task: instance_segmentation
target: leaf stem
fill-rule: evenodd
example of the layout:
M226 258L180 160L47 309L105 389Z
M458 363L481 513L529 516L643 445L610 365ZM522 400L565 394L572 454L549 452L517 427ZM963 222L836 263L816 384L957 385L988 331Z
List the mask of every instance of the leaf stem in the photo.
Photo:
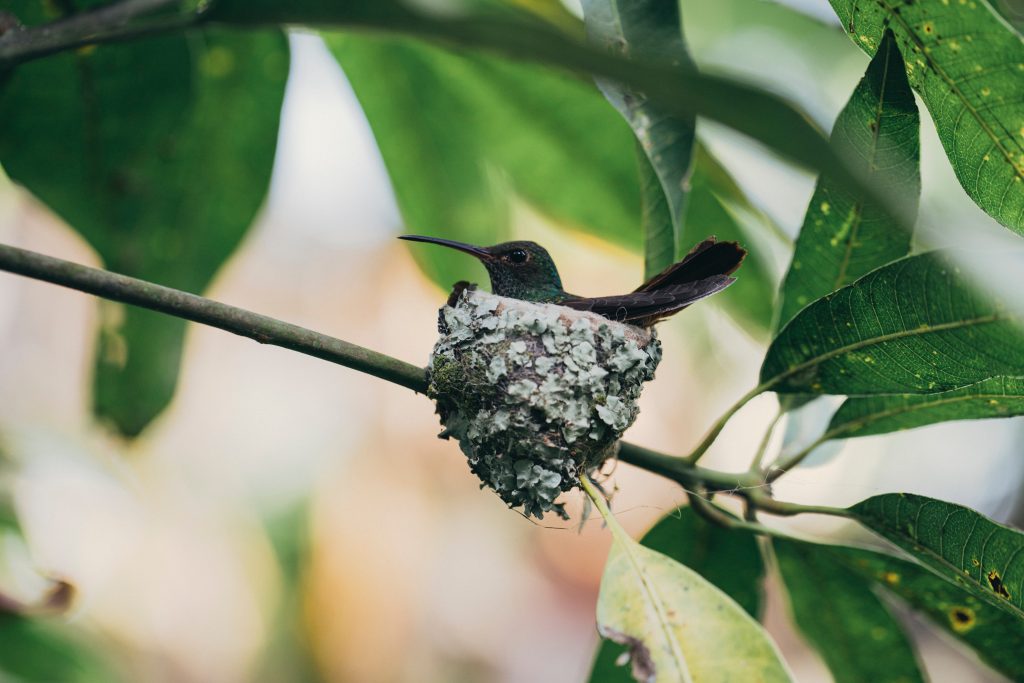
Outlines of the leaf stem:
M756 452L750 467L749 471L753 473L761 473L762 469L762 463L775 430L785 413L780 404L774 417L768 425Z
M149 309L210 326L253 339L259 343L275 345L345 366L386 380L420 393L426 392L427 382L424 369L363 347L266 316L160 285L59 259L0 243L0 270L6 271L64 286L108 299Z
M590 480L588 475L584 473L579 476L580 484L586 494L594 504L609 530L616 541L628 544L632 539L616 520L612 514L605 497Z
M773 465L766 475L764 480L769 484L774 482L789 471L795 468L801 463L816 449L831 438L831 432L826 432L804 448L793 454L783 459L778 463Z
M760 384L741 397L717 419L703 440L684 460L688 464L692 465L697 463L715 441L729 420L743 407L751 400L767 389L767 384Z

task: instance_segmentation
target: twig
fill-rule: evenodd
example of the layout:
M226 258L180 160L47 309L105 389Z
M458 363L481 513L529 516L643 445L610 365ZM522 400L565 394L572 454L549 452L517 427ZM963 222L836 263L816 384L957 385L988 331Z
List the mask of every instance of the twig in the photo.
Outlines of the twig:
M762 536L777 536L783 538L790 537L785 533L766 526L758 522L738 518L728 511L718 506L707 496L709 492L695 491L687 491L688 499L695 512L712 523L727 529L747 531Z
M689 487L704 486L713 491L732 492L765 485L758 476L747 473L732 474L708 469L693 465L685 458L663 454L631 443L622 442L619 447L618 458L622 461L647 470L673 480L685 488Z
M729 420L743 407L751 400L766 390L766 384L757 386L741 397L724 413L718 419L709 431L702 442L685 458L686 462L692 465L697 463L715 441Z
M775 482L779 478L796 467L808 457L811 453L825 442L832 438L832 433L827 432L804 448L790 456L782 460L777 464L773 465L765 477L765 481L769 484Z
M140 19L149 17L162 10L176 10L180 4L180 0L123 0L38 26L14 28L0 35L0 69L13 66L21 62L94 43L128 39L151 33L187 26L199 20L200 15L195 13L185 14L176 12L156 22L138 23Z
M750 505L755 509L779 516L794 516L800 514L818 514L843 517L849 517L850 513L847 509L827 506L808 505L776 500L763 489L750 489L744 494L748 499Z
M214 327L264 343L289 349L348 367L386 380L421 393L425 392L427 383L424 369L366 348L263 315L163 286L6 245L0 245L0 270L6 271L68 287L108 299L153 310Z
M767 427L761 442L750 467L750 472L761 473L763 460L772 437L778 424L786 412L780 406L775 415Z

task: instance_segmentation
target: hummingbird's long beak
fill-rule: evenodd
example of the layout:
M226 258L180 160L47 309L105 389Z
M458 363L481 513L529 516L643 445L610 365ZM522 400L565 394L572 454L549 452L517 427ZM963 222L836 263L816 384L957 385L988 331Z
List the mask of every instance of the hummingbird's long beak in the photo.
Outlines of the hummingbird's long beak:
M492 254L487 249L469 244L440 238L416 235L401 235L398 239L420 242L436 244L447 247L473 255L482 260L488 260L492 258Z

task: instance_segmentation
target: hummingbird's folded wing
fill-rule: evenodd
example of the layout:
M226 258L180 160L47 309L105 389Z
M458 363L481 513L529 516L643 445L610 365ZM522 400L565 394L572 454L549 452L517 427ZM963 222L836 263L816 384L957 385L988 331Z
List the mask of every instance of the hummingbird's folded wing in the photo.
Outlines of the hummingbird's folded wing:
M666 285L651 291L638 291L627 294L603 297L569 299L559 304L578 310L589 311L620 322L628 322L639 325L650 325L662 318L667 317L699 300L721 291L733 283L736 279L725 275L714 275L697 281Z

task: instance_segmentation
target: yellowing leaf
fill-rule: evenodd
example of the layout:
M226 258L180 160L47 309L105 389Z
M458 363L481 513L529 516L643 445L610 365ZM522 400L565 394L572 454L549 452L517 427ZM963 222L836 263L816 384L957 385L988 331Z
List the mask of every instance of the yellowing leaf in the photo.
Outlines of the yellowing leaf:
M603 636L627 645L630 649L634 679L647 683L712 683L720 681L759 681L767 683L792 681L791 677L774 643L758 622L726 594L691 569L634 541L612 517L604 500L584 477L583 486L600 511L613 535L613 543L602 581L597 610L598 629Z

